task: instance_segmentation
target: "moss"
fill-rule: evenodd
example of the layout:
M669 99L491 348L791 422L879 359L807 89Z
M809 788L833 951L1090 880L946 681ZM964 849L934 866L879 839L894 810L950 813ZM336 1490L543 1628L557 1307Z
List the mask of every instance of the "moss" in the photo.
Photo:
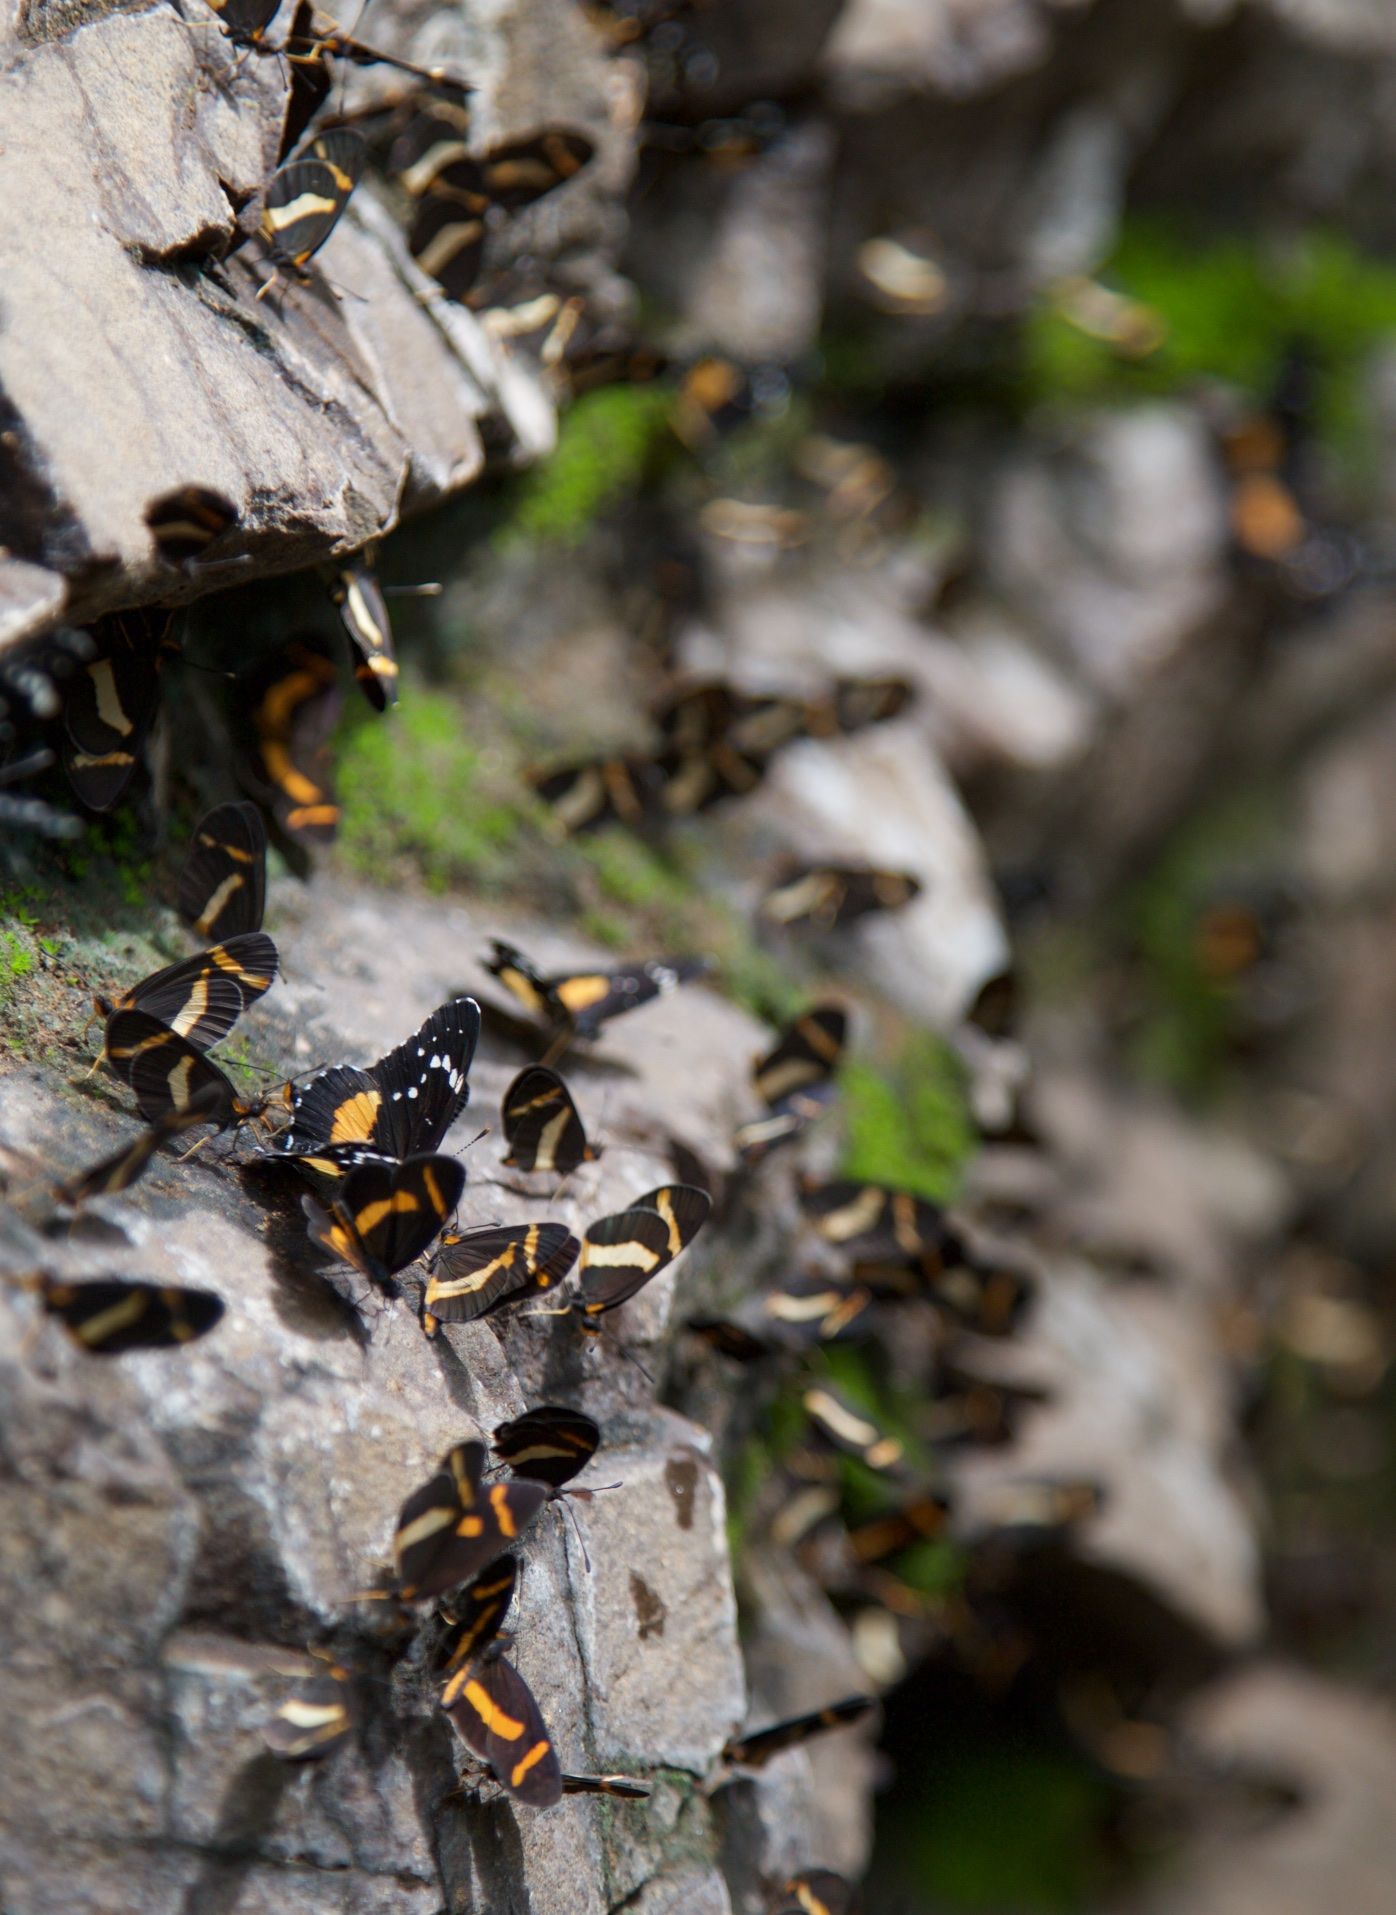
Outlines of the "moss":
M667 388L657 385L616 385L582 396L563 418L555 453L517 480L495 543L501 548L530 542L566 546L578 544L590 525L603 513L637 489L657 443L666 427L673 398Z
M401 704L383 718L357 717L340 747L338 777L342 809L340 852L353 871L380 882L400 872L404 858L417 867L428 888L438 891L468 880L496 885L506 877L510 852L526 821L525 800L512 796L508 770L499 753L493 760L464 738L464 708L454 699L413 685Z
M846 1176L905 1187L937 1203L950 1203L958 1193L967 1164L977 1148L978 1136L970 1109L963 1065L944 1040L930 1032L914 1032L905 1040L896 1064L885 1071L864 1060L851 1061L840 1074L846 1140L842 1171Z
M1157 322L1158 342L1143 354L1124 349L1082 327L1062 293L1046 296L1026 323L1023 345L1028 394L1039 398L1102 399L1171 393L1208 379L1228 382L1259 401L1269 398L1281 376L1287 356L1298 345L1313 354L1317 368L1316 421L1321 436L1351 463L1369 456L1371 421L1360 400L1360 374L1373 347L1396 330L1396 267L1365 255L1340 234L1315 229L1287 248L1267 250L1245 235L1207 239L1158 219L1134 218L1126 223L1118 250L1102 276L1111 288L1140 303Z

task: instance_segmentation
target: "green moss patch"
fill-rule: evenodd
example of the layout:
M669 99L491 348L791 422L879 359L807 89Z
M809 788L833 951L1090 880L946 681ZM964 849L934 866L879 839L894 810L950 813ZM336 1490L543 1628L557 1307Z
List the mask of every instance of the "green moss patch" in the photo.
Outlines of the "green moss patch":
M944 1039L933 1033L923 1031L908 1033L895 1064L881 1070L860 1058L847 1063L840 1075L846 1142L842 1169L845 1176L907 1188L935 1202L948 1204L958 1194L966 1167L978 1145L978 1133L970 1110L964 1067Z
M555 452L516 481L496 543L501 548L532 542L561 546L577 545L596 519L637 489L656 446L667 427L673 394L662 385L614 385L582 396L563 417Z

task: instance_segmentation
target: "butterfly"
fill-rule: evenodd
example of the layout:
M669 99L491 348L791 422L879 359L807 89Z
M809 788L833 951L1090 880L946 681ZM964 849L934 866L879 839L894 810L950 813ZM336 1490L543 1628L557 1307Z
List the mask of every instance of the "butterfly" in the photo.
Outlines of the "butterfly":
M346 1146L347 1168L364 1152L400 1159L435 1151L469 1100L468 1075L479 1035L480 1010L473 998L459 996L436 1009L413 1036L366 1069L350 1065L333 1066L284 1091L292 1116L291 1124L275 1139L277 1152L334 1164L334 1147Z
M870 1714L877 1705L874 1697L867 1695L855 1695L807 1713L781 1720L761 1730L746 1733L728 1740L722 1752L724 1762L735 1767L760 1768L774 1756L824 1731L856 1722Z
M540 1407L495 1427L492 1446L496 1458L515 1474L559 1488L581 1471L592 1460L601 1439L597 1424L583 1413L558 1404Z
M217 1086L206 1086L186 1108L171 1109L120 1150L80 1173L54 1186L53 1195L57 1203L76 1208L96 1196L117 1194L127 1189L142 1176L162 1143L200 1122L205 1112L213 1108L218 1099Z
M711 1212L711 1197L694 1186L666 1185L644 1194L629 1209L598 1219L584 1232L580 1269L580 1295L573 1307L580 1313L584 1327L593 1328L598 1317L626 1302L689 1246Z
M260 930L264 912L266 872L266 831L260 810L248 801L234 801L214 807L200 819L179 879L176 905L180 915L201 938L226 939Z
M210 1332L226 1313L222 1298L205 1290L114 1277L74 1283L43 1277L36 1281L43 1309L59 1319L72 1340L90 1354L113 1355L134 1350L179 1347Z
M510 1148L502 1162L527 1172L542 1171L566 1176L585 1161L593 1161L598 1153L588 1143L582 1122L565 1083L552 1069L531 1065L518 1074L505 1093L502 1103L503 1132Z
M303 1199L311 1240L382 1287L426 1250L459 1202L467 1180L463 1164L451 1157L423 1153L400 1161L388 1158L360 1162L347 1172L325 1209L308 1195Z
M341 565L331 592L352 647L355 678L372 707L381 712L397 702L399 673L387 605L371 564L361 555Z
M795 1137L829 1108L835 1097L833 1078L841 1061L847 1032L847 1014L839 1005L819 1004L802 1014L782 1034L776 1045L757 1062L752 1072L755 1089L767 1107L767 1114L738 1128L733 1143L746 1164L758 1162L773 1149Z
M495 938L485 967L512 991L528 1011L552 1030L587 1039L595 1037L602 1023L663 995L706 971L706 960L695 958L654 959L608 971L577 971L543 976L520 950L506 942Z
M330 842L338 828L339 810L330 781L327 739L339 715L340 701L338 666L317 634L292 638L262 663L249 680L249 716L254 739L254 762L246 782L255 795L266 796L281 828L293 837L312 842Z
M221 493L201 485L186 485L163 495L149 504L144 515L158 554L169 565L181 568L204 555L207 547L237 523L240 515L237 507Z
M554 1807L563 1794L559 1761L535 1699L524 1680L502 1654L503 1644L497 1639L449 1679L441 1703L458 1735L488 1766L499 1784L514 1798L533 1808Z
M528 1292L546 1292L563 1280L575 1262L581 1246L561 1223L544 1222L512 1226L486 1226L459 1233L446 1233L433 1259L423 1301L424 1327L432 1334L438 1321L457 1322L473 1321Z
M138 1011L163 1025L198 1051L207 1050L227 1035L243 1011L269 989L278 976L279 958L274 942L263 932L247 932L160 970L110 1000L94 993L93 1002L95 1014L108 1019L118 1013Z
M210 1122L218 1131L259 1117L264 1105L243 1101L224 1072L183 1037L142 1010L116 1011L106 1024L104 1055L112 1071L134 1091L139 1111L148 1124L156 1125L176 1111L186 1114L190 1122Z
M886 1433L865 1413L825 1384L807 1388L802 1395L802 1405L815 1427L833 1446L859 1458L867 1467L880 1471L895 1470L902 1461L904 1450L900 1440Z
M288 266L299 273L330 236L343 213L366 164L367 150L361 137L346 128L336 128L316 135L275 170L264 192L260 225L273 266ZM274 282L269 279L261 293Z
M114 808L134 774L140 751L158 708L161 670L168 654L175 649L169 635L174 615L166 610L144 608L105 616L90 629L94 653L69 679L63 701L63 766L77 797L92 811L104 812Z
M308 1675L289 1692L262 1733L270 1752L287 1761L321 1760L345 1741L352 1730L349 1672L326 1658L322 1671Z
M547 1485L519 1478L482 1485L487 1456L483 1443L471 1441L454 1446L442 1459L435 1474L402 1504L393 1541L394 1567L399 1592L406 1601L444 1594L471 1580L524 1530L551 1497Z
M896 909L909 903L922 891L921 881L909 873L864 866L811 865L794 867L764 896L759 907L762 917L785 928L827 931L837 930L872 912Z

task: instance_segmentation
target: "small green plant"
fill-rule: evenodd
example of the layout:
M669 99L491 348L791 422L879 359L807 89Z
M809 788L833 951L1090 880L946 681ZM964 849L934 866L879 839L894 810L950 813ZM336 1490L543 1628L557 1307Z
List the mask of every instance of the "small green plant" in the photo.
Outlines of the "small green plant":
M895 1065L884 1071L861 1059L848 1063L840 1074L846 1141L842 1172L847 1176L906 1188L937 1203L950 1203L958 1193L966 1166L977 1148L978 1134L969 1106L964 1067L946 1042L936 1034L922 1031L910 1034Z
M1156 323L1157 343L1145 351L1125 351L1081 322L1061 289L1044 296L1026 323L1023 339L1026 386L1032 397L1084 400L1170 394L1205 381L1224 381L1261 402L1272 396L1290 352L1298 347L1312 357L1316 376L1315 404L1317 429L1349 467L1360 468L1370 461L1372 420L1360 400L1362 371L1375 346L1396 332L1396 266L1361 253L1348 237L1317 229L1280 248L1265 248L1249 235L1206 236L1164 220L1136 217L1126 222L1117 251L1101 275L1110 288L1141 305Z
M501 548L533 542L566 546L578 544L592 522L638 487L658 439L666 429L673 395L663 385L614 385L582 396L563 418L555 452L517 481L507 518L496 539Z
M509 851L523 824L522 801L510 798L506 768L491 769L483 753L466 740L464 710L455 699L416 686L389 717L359 720L342 743L338 774L342 808L340 850L350 867L364 877L381 881L401 871L404 860L416 866L429 889L441 892L458 882L498 883L506 873Z

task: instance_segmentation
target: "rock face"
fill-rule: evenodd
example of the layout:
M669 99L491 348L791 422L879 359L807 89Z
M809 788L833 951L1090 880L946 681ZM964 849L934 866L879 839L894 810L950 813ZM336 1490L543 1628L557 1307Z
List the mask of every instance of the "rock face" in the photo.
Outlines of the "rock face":
M283 59L236 52L210 15L196 24L163 4L143 11L28 15L0 26L0 243L7 269L0 343L0 486L5 554L67 582L67 615L80 620L117 604L184 597L358 548L416 510L472 481L483 464L482 434L514 456L534 457L552 441L552 407L537 384L487 340L470 314L445 303L409 259L398 227L365 183L304 285L291 278L258 302L268 271L259 239L228 250L275 163L290 71ZM600 149L592 182L577 184L575 209L535 216L534 241L582 238L604 271L605 246L618 238L614 194L628 171L630 105L608 80L600 43L563 0L539 8L493 7L428 51L478 83L481 124L498 137L562 120L588 131ZM214 488L239 508L240 520L191 579L159 562L144 518L151 501L186 483ZM32 590L8 635L51 617L55 589Z
M243 1183L217 1142L184 1167L162 1161L137 1189L47 1242L9 1212L4 1266L120 1271L214 1288L229 1304L223 1324L191 1348L104 1360L86 1357L6 1287L0 1571L6 1626L2 1899L15 1912L299 1908L603 1911L617 1905L726 1908L711 1804L695 1791L747 1710L721 1490L706 1432L654 1403L641 1371L559 1319L452 1326L428 1344L407 1301L364 1301L362 1317L304 1267L298 1202ZM397 1508L449 1446L545 1399L582 1406L604 1426L603 1448L585 1480L620 1485L578 1512L582 1541L559 1513L545 1512L526 1540L515 1654L569 1770L627 1769L655 1778L652 1800L632 1805L572 1798L546 1815L452 1797L462 1756L414 1652L392 1670L373 1605L354 1601L386 1558ZM472 1145L464 1221L558 1216L576 1230L671 1174L664 1139L671 1130L719 1169L758 1027L698 988L641 1010L568 1071L604 1156L556 1200L497 1188L497 1134ZM271 911L290 984L262 1021L267 1051L293 1068L347 1055L369 1059L452 991L482 983L483 924L461 911L396 904L389 941L377 898L338 903L314 890ZM360 1706L353 1743L318 1767L287 1768L266 1752L259 1732L308 1645L331 1640L359 1678ZM25 1071L0 1084L0 1127L51 1173L130 1134L131 1122ZM681 1264L628 1307L616 1333L661 1362L658 1340L676 1288L702 1273ZM485 1041L456 1144L489 1120L518 1060ZM638 1065L643 1054L663 1060L664 1103ZM550 957L548 937L522 926L516 935Z

